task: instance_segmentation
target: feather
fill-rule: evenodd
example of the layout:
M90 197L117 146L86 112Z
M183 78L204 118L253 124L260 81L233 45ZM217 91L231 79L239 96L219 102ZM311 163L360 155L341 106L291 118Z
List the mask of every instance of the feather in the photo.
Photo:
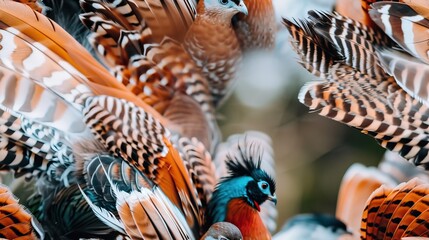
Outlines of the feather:
M383 67L390 75L394 76L396 81L401 88L405 90L410 96L421 101L427 105L429 102L429 94L427 91L426 87L428 83L426 81L429 69L428 65L407 54L392 50L384 49L377 52L381 63Z
M29 77L37 83L42 85L70 103L75 104L76 98L81 94L92 92L96 94L104 94L127 99L134 102L139 106L145 108L164 122L162 117L154 110L147 108L147 105L135 96L127 91L124 86L119 83L78 43L55 23L44 16L32 11L31 9L21 4L15 3L11 1L0 1L0 15L2 23L0 33L2 36L0 43L3 47L0 51L0 59L1 65L12 70L18 74ZM41 64L36 65L29 65L28 61L32 62L36 61ZM80 105L74 106L79 109Z
M112 229L112 226L107 225L97 218L90 205L85 199L78 185L76 184L66 187L58 183L48 194L49 196L44 195L39 197L41 198L39 219L43 223L50 238L58 238L63 237L68 238L72 238L76 236L87 238L112 238L122 234ZM82 185L82 190L86 197L91 200L93 204L98 204L99 200L94 195L85 185Z
M190 177L193 185L195 186L198 193L199 198L201 202L201 213L203 214L210 199L216 183L217 181L215 174L215 170L210 154L206 150L203 144L195 138L189 139L181 136L177 142L177 150L181 153L181 157L186 167ZM200 217L204 218L203 215Z
M365 167L361 164L355 163L347 170L341 182L340 188L337 199L336 213L336 217L347 225L347 228L352 231L355 236L359 235L361 220L361 216L367 201L373 191L383 185L393 188L397 184L388 175L380 171L376 168Z
M129 192L143 188L149 188L153 187L153 183L131 166L121 159L114 158L108 155L96 155L85 162L85 168L82 170L89 188L96 194L107 202L115 203L114 189L111 188L112 183L119 190Z
M378 41L386 44L384 45L389 45L389 42L385 43L388 40L376 37L368 37L377 34L371 33L362 34L366 32L365 28L360 29L359 28L360 24L351 20L345 20L344 18L340 18L338 14L333 15L320 13L315 11L309 11L310 18L314 23L315 31L318 33L319 37L323 37L329 41L339 50L339 54L344 57L343 62L357 70L374 78L379 79L386 77L384 70L379 66L373 45L374 41L377 45Z
M139 191L132 191L131 193L119 192L118 197L117 206L118 212L124 222L125 228L130 237L134 239L166 239L170 238L179 239L193 239L193 234L187 226L186 221L182 214L175 215L169 210L175 208L170 201L164 202L167 198L157 196L163 192L155 190L155 193L147 189L143 188Z
M214 149L219 138L219 131L215 120L213 107L207 82L200 69L194 62L179 42L166 38L159 42L153 41L151 29L146 28L142 29L122 23L124 20L121 14L109 4L89 1L83 3L84 9L89 12L81 15L84 24L93 31L92 40L93 46L110 67L120 66L116 75L127 88L145 102L167 117L172 117L174 120L173 125L177 122L183 123L182 117L177 117L181 115L171 115L178 109L186 109L180 104L199 104L205 118L200 118L200 113L195 113L195 125L209 126L209 131L182 125L182 135L199 138L205 143L207 148ZM184 99L186 94L192 98L185 101L177 101L172 98ZM135 10L134 14L140 19L143 17L139 11ZM101 5L97 8L91 6L96 4Z
M409 53L429 65L429 60L428 53L429 49L426 42L429 40L427 33L429 26L429 20L427 19L429 12L429 7L427 4L423 5L414 5L414 3L402 3L383 2L372 4L369 13L372 19L384 32ZM423 11L422 15L414 10L415 7Z
M344 57L341 55L336 47L324 38L317 37L317 35L314 31L312 24L307 21L301 21L293 22L283 18L283 22L294 40L290 42L301 59L300 63L310 72L315 75L323 77L329 72L329 68L337 61L343 60Z
M1 226L0 231L0 237L8 239L13 239L21 237L31 239L36 239L39 237L44 238L44 232L37 220L21 205L19 204L17 199L10 191L7 186L1 184L0 189L0 222ZM41 235L38 236L37 237L36 233Z
M13 1L19 2L25 4L31 8L35 11L42 13L46 12L47 11L47 7L44 4L44 3L38 0L15 0Z
M119 219L112 213L106 210L95 205L92 201L83 190L79 185L80 192L81 190L82 195L94 213L98 218L99 219L108 226L121 233L125 234L125 227L123 221Z
M408 182L399 185L393 189L385 191L382 186L372 194L367 203L364 214L361 231L361 236L367 239L384 239L388 238L399 239L399 237L414 237L416 236L427 237L428 235L424 233L426 231L417 230L413 232L409 227L412 225L415 226L413 222L421 220L422 214L427 208L427 203L425 199L427 198L428 185L421 182L416 179L413 179ZM420 226L425 226L426 219L420 222ZM368 214L372 212L372 218L370 218ZM364 217L368 215L368 219Z
M172 147L171 143L168 139L169 133L158 120L142 109L138 108L132 103L106 96L100 96L87 99L86 106L84 110L85 120L98 140L103 143L107 150L115 156L122 158L141 172L149 179L159 186L169 198L178 208L187 213L188 223L190 226L198 228L198 225L202 222L200 210L196 206L200 205L197 193L189 178L188 172L185 168L177 150Z
M182 41L187 31L194 20L196 15L196 1L192 0L179 1L175 0L170 0L161 2L150 0L137 0L136 3L139 7L139 10L153 32L154 39L158 41L162 40L166 36Z

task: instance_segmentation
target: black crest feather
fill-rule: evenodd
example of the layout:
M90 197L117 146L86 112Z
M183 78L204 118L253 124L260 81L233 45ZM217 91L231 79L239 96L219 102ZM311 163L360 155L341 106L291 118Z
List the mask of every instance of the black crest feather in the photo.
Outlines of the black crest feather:
M233 155L229 154L227 156L226 163L228 170L228 176L225 177L225 179L230 179L243 176L249 176L256 180L265 180L270 186L271 193L274 194L276 188L276 184L274 179L265 171L261 168L261 164L263 153L262 148L254 142L249 142L246 138L243 144L237 144L238 154Z

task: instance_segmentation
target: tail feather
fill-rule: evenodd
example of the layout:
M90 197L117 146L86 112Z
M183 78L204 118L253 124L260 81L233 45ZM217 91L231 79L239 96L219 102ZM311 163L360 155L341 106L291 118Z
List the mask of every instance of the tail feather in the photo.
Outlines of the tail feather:
M3 47L0 51L0 64L16 73L32 80L53 92L63 99L81 109L81 103L75 98L81 94L104 94L129 100L146 109L147 105L126 89L122 84L117 82L86 50L59 26L44 16L33 11L24 5L10 1L0 1L1 24L0 25L2 38L0 42ZM158 113L151 109L146 110L163 119ZM30 62L39 64L29 64Z
M426 210L428 205L427 198L429 189L429 185L422 182L417 179L412 180L401 184L393 189L388 189L381 187L374 192L368 200L363 216L361 231L361 236L366 239L384 239L388 238L397 239L405 237L428 237L427 226Z
M391 219L399 218L401 222L390 221L387 226L388 231L385 234L385 236L392 236L393 234L393 239L402 237L405 231L408 226L416 216L416 211L422 211L428 208L429 202L428 203L429 197L429 184L421 184L412 189L410 192L401 199L402 203L398 205L393 214Z
M152 181L159 186L169 198L178 208L187 213L189 226L198 227L202 220L199 216L202 216L198 207L200 205L197 192L191 182L187 171L177 151L168 139L169 133L158 120L141 108L137 108L134 104L118 99L106 96L87 98L86 106L84 110L85 120L98 140L105 146L108 151L116 157L120 157L144 174Z
M331 70L331 82L311 82L302 87L298 99L312 110L318 111L320 115L330 118L356 128L373 137L385 147L398 152L403 156L417 164L426 162L427 154L427 136L428 126L425 120L427 115L427 107L415 101L411 101L410 97L397 85L393 78L389 78L382 81L370 78L347 66L338 65L339 71Z

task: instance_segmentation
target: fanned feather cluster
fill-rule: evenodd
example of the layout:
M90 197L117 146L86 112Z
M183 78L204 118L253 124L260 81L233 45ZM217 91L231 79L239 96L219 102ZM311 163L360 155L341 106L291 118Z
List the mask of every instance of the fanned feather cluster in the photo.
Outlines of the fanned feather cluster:
M6 228L16 228L15 234L49 238L154 239L203 239L226 237L242 239L241 230L229 223L213 222L214 226L207 226L208 206L219 178L212 157L220 138L214 113L217 104L230 90L230 84L242 54L235 34L228 35L236 44L230 45L230 55L208 61L198 61L198 54L218 48L220 43L207 32L198 32L198 26L209 26L225 33L233 33L232 18L236 13L247 11L242 1L231 1L227 7L218 2L214 5L189 1L114 1L80 0L81 13L80 19L90 32L89 39L101 64L77 41L52 20L38 13L58 9L61 4L50 2L52 9L26 0L27 6L11 1L1 0L0 8L0 169L12 172L17 180L23 175L32 183L31 197L22 201L34 215L27 214L16 202L18 218L9 214L4 220L14 222L2 224L1 236L12 237ZM253 157L256 152L245 153L238 149L241 155L246 157L240 166L231 167L231 179L240 176L260 177L261 160ZM68 28L80 41L86 33L80 28ZM198 42L199 52L191 50L186 39ZM271 208L271 213L263 218L272 222L275 208ZM265 1L263 9L273 10L271 1ZM69 15L54 19L67 21ZM270 144L260 147L272 150ZM276 183L269 177L270 186ZM251 166L252 171L241 171ZM219 93L218 100L213 92ZM274 195L274 187L269 195ZM218 15L211 15L215 10Z
M385 148L397 152L417 165L425 166L429 158L427 144L428 140L427 123L428 111L426 101L427 93L425 75L428 65L424 63L427 49L421 45L427 38L426 30L429 26L425 17L429 10L429 5L415 5L411 3L379 2L371 5L369 14L382 30L370 27L336 13L310 11L308 20L299 20L295 23L286 19L284 23L293 37L292 44L297 51L305 68L317 76L321 77L323 81L307 83L301 90L298 99L312 110L316 110L321 115L354 127L371 136ZM397 50L400 46L404 48L402 52Z

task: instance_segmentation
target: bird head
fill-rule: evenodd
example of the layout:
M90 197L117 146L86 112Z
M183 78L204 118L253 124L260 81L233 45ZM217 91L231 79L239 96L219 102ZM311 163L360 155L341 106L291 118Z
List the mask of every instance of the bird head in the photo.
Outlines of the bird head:
M244 0L204 0L204 4L206 11L216 11L230 14L227 14L232 16L238 13L242 13L246 15L248 14L248 11L246 6L243 1Z
M230 223L226 222L219 222L212 225L207 232L201 239L202 240L241 240L244 238L243 237L239 229L234 225Z
M208 210L208 219L209 223L224 221L228 210L228 204L233 200L244 200L245 204L247 204L258 211L260 211L260 205L267 201L277 202L275 191L276 188L274 179L265 171L261 167L262 154L258 149L252 148L253 145L244 149L238 144L239 155L234 157L228 155L226 161L226 165L228 169L228 175L222 178L218 184L209 203Z
M228 159L227 164L230 176L226 177L219 183L219 187L223 185L228 188L232 184L236 184L240 191L237 191L235 196L231 194L231 197L242 198L249 202L247 203L260 212L260 205L268 200L277 203L277 199L275 193L275 181L264 170L260 168L261 162L260 158L256 163L251 158L243 158L243 163L236 159Z

